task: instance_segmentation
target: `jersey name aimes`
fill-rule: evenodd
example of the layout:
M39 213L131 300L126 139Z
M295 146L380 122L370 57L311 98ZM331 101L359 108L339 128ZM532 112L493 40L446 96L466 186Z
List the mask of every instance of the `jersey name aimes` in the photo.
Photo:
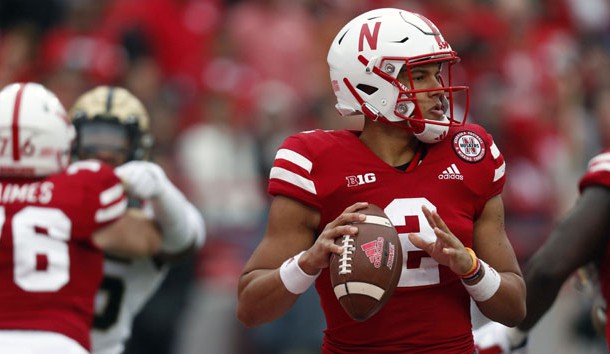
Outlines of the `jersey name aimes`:
M24 184L6 184L0 183L0 203L4 204L17 203L34 203L47 204L52 200L54 184L48 180L43 182L36 182Z

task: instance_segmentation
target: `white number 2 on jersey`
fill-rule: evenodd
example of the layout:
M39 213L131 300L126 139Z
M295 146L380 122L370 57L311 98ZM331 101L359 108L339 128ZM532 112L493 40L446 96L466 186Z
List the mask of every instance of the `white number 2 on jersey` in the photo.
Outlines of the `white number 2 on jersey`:
M71 233L71 221L61 210L52 208L29 206L15 214L11 224L13 237L14 271L13 277L16 284L24 290L33 292L56 291L62 288L69 280L69 272L70 264L68 243ZM5 208L0 206L0 231L6 221ZM37 269L40 257L46 260L44 269Z
M439 264L424 251L414 246L408 238L408 234L412 232L418 232L421 237L430 241L437 240L432 228L428 223L422 210L422 206L426 206L431 211L437 210L435 206L425 198L404 198L394 200L386 207L384 211L398 231L403 251L403 267L398 286L403 287L419 286L437 284L440 282L440 277Z

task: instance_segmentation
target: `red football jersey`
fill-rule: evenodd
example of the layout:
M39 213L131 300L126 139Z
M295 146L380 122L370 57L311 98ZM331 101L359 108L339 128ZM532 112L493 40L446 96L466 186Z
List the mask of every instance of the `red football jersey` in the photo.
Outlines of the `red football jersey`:
M470 298L458 276L412 245L408 239L407 234L415 231L432 240L436 238L420 207L425 204L430 210L437 210L452 232L467 246L472 246L473 225L488 200L503 191L505 166L504 160L489 134L481 126L469 124L459 128L451 129L447 138L441 142L424 146L423 157L405 170L400 170L385 163L358 139L358 132L346 131L313 131L296 134L286 139L278 151L270 175L269 192L273 195L285 195L317 208L321 214L319 232L348 206L358 201L367 201L382 207L398 231L402 243L404 264L398 287L389 301L377 314L364 322L353 321L343 310L333 292L328 269L324 270L317 280L316 285L327 322L323 347L324 353L473 353L474 347L471 330Z
M127 206L125 190L112 168L95 161L75 162L63 173L36 180L0 179L0 280L2 287L0 294L0 329L40 330L60 333L72 338L90 350L90 329L93 316L94 298L102 276L103 252L92 243L91 235L96 229L122 216Z
M600 186L610 188L610 149L607 150L592 158L589 162L587 170L579 182L579 189L581 193L588 187L593 186ZM610 274L610 244L606 250L599 267L599 280L603 296L607 303L610 304L610 278L606 275ZM610 320L606 324L606 337L610 339ZM605 315L610 316L610 306L607 306ZM610 342L609 340L608 345L610 350Z

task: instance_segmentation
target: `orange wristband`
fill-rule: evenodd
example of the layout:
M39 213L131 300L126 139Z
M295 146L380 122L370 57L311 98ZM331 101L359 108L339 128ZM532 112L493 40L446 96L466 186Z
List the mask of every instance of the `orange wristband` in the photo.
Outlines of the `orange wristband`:
M465 273L461 275L461 277L466 278L470 277L475 274L478 270L480 266L478 258L475 253L471 248L467 247L464 248L467 250L471 257L472 261L472 265L470 269Z

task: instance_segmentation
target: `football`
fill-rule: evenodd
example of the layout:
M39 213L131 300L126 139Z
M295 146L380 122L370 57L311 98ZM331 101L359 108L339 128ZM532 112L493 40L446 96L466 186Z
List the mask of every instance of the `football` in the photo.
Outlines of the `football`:
M390 298L396 287L400 277L402 266L402 250L397 231L381 208L370 203L368 207L358 211L368 216L364 222L354 224L359 230L356 236L346 235L336 238L335 243L343 247L344 251L341 255L335 254L331 255L330 276L335 295L343 308L352 319L364 322L380 310Z

